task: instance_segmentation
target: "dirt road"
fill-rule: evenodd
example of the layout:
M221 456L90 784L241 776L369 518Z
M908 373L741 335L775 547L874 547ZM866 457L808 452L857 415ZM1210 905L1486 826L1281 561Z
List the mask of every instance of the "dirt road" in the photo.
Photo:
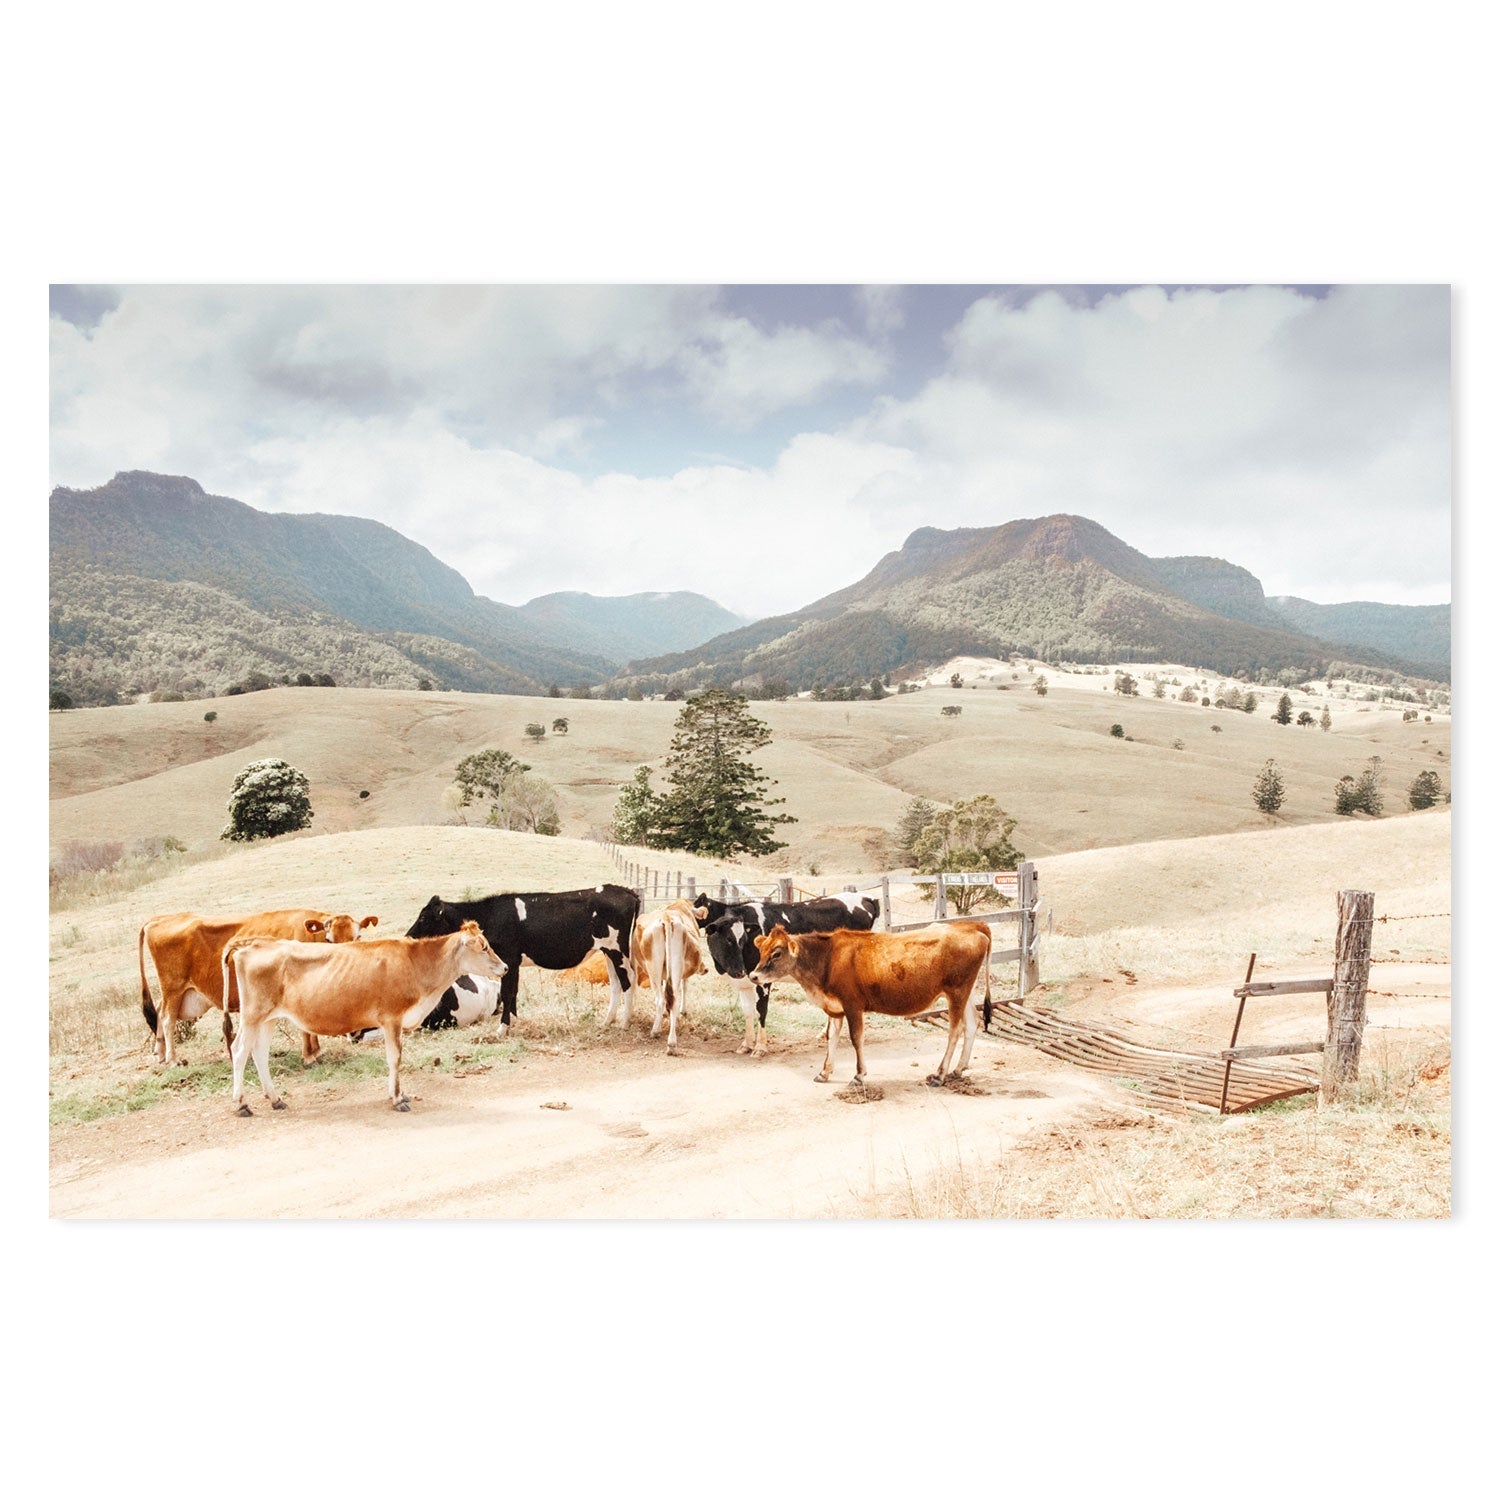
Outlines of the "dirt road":
M382 1082L301 1083L294 1072L281 1079L291 1107L276 1113L252 1095L253 1119L234 1118L225 1099L194 1098L52 1134L51 1213L58 1218L469 1218L765 1218L858 1215L868 1194L961 1161L967 1168L990 1162L1038 1124L1063 1120L1114 1094L1108 1085L1023 1047L980 1037L968 1077L980 1094L927 1087L923 1081L941 1056L943 1035L933 1028L891 1024L867 1039L868 1075L884 1096L863 1104L838 1097L854 1069L846 1041L833 1085L813 1083L821 1043L785 1043L763 1060L736 1057L725 1043L692 1043L675 1059L638 1035L574 1056L527 1051L518 1061L459 1077L450 1069L402 1074L414 1110L402 1115L384 1106Z

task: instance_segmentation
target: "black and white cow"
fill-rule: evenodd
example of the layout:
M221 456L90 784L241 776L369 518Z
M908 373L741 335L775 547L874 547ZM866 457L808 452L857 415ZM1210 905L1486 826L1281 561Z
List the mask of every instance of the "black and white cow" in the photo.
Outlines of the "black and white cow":
M881 909L878 899L845 892L798 903L759 901L728 904L700 894L693 904L701 928L705 931L710 957L716 970L730 979L738 991L746 1025L745 1037L737 1052L761 1055L765 1052L764 1030L769 1006L770 985L757 984L748 977L761 962L754 940L779 924L790 934L842 930L870 931Z
M630 948L640 905L636 894L623 886L611 884L576 891L502 894L471 901L448 901L432 896L408 931L408 937L434 936L458 930L464 920L476 920L494 952L508 965L499 992L501 1026L506 1028L514 1021L521 960L526 956L537 967L554 970L572 968L596 948L603 952L609 968L611 999L608 1020L613 1018L619 999L631 990ZM449 990L443 995L423 1025L451 1025L473 1003ZM484 1002L482 989L475 998Z

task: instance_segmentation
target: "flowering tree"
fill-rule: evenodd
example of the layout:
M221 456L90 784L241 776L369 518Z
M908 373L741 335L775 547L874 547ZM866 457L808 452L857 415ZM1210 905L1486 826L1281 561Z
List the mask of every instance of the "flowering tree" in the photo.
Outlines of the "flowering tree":
M235 777L227 804L229 822L220 834L222 840L245 841L271 837L309 827L313 818L307 777L283 759L269 758L247 764Z

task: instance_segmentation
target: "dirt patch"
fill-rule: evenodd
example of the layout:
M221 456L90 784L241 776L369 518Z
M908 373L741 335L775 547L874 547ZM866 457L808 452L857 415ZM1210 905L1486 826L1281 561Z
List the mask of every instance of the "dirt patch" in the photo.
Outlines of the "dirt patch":
M971 1096L987 1096L990 1091L973 1083L963 1075L951 1075L939 1085L947 1092ZM1039 1091L1036 1091L1031 1097L1047 1097ZM1013 1093L1010 1097L1016 1097Z
M877 1102L885 1098L885 1091L879 1085L851 1083L843 1089L836 1091L834 1097L842 1102L855 1103Z

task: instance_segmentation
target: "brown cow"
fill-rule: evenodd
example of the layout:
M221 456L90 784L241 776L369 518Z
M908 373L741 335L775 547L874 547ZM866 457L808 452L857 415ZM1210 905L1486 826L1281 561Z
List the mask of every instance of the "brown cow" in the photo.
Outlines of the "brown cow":
M754 941L761 961L749 977L757 983L794 978L829 1017L825 1061L815 1081L826 1082L831 1076L838 1033L846 1016L856 1056L856 1084L866 1080L862 1044L865 1012L912 1017L933 1007L940 995L948 999L949 1040L938 1072L926 1081L940 1085L948 1076L961 1025L965 1031L965 1045L955 1074L962 1074L968 1065L978 1024L973 995L981 969L985 977L984 1020L988 1029L992 1009L988 965L992 936L988 923L956 921L936 924L908 933L837 931L791 936L779 925Z
M664 1014L669 1020L667 1054L676 1055L678 1013L685 1012L686 979L707 971L699 944L696 911L688 901L679 899L637 923L632 944L632 959L636 984L649 986L658 998L651 1036L659 1035ZM624 1013L621 1024L628 1025L632 992L624 996ZM608 1025L613 1013L613 1005L604 1023Z
M167 1066L176 1064L175 1025L178 1020L195 1020L210 1008L223 1007L221 960L226 943L238 936L270 937L320 943L344 943L357 938L360 932L379 923L377 916L366 916L356 925L351 916L312 909L291 909L227 919L206 918L187 912L151 917L141 928L137 939L143 1015L153 1034L153 1054ZM149 947L163 996L160 1014L153 1003L145 969L145 953ZM305 1037L304 1062L318 1055L317 1037ZM237 992L231 992L228 1009L237 1010Z
M278 1016L289 1020L306 1034L340 1035L375 1027L384 1032L389 1072L389 1097L394 1109L408 1112L409 1103L398 1087L403 1026L416 1026L462 973L499 981L508 967L494 952L475 921L465 921L458 931L433 937L373 939L340 947L316 947L292 941L258 938L236 938L226 946L222 961L226 988L233 974L240 997L241 1029L232 1046L233 1103L239 1115L251 1115L242 1095L246 1058L253 1058L263 1091L276 1110L285 1107L269 1073L271 1024ZM227 1041L231 1023L226 1013L224 1023Z

